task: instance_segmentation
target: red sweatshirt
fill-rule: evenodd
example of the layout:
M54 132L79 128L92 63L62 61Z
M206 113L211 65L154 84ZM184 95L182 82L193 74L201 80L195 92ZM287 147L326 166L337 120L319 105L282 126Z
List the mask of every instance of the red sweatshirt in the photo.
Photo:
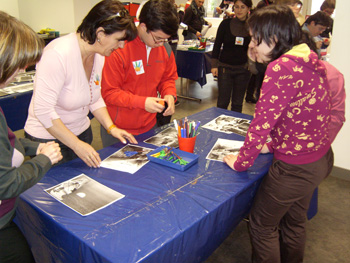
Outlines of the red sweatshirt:
M134 135L140 134L149 131L156 123L156 113L150 113L145 110L145 102L147 97L157 97L157 90L163 99L165 95L171 95L176 96L176 90L175 81L178 77L175 59L173 53L169 56L164 46L152 48L147 62L147 51L146 46L138 36L136 39L130 42L126 43L123 49L118 49L106 58L102 76L102 96L105 101L108 111L113 121L119 128L124 129Z

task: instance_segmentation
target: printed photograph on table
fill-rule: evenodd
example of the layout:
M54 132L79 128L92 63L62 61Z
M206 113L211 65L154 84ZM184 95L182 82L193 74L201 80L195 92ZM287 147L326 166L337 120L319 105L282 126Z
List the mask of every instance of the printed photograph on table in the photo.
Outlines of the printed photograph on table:
M223 159L226 155L233 154L235 155L239 153L240 148L244 145L244 141L240 141L223 139L219 138L208 154L206 158L210 160L223 162Z
M224 115L220 115L220 116L216 118L201 127L208 129L229 134L234 133L245 137L246 135L251 121L247 119L245 119Z
M81 215L86 216L91 214L125 197L124 195L107 187L104 185L90 178L84 174L81 174L71 179L52 187L45 190L45 191L60 202Z
M101 167L116 170L133 174L143 167L144 165L148 163L148 159L146 154L154 150L149 148L129 144L112 154L101 162Z
M158 146L168 146L176 148L178 147L177 132L174 128L168 128L164 130L153 136L149 138L144 141L145 143L152 144Z

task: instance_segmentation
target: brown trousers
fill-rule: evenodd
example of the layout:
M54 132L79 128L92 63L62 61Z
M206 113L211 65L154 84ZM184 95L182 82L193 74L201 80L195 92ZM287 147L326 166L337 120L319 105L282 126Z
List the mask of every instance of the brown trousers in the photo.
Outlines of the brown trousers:
M321 181L329 175L333 166L333 153L331 148L320 160L309 164L297 165L288 164L282 161L274 159L272 164L257 193L250 215L250 234L253 251L253 262L284 263L298 263L303 262L304 251L306 238L305 226L306 224L306 214L314 191Z

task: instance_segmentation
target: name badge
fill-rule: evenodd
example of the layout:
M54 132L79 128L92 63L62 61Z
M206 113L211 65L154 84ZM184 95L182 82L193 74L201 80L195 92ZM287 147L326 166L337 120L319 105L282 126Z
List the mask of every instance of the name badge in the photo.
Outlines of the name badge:
M243 45L244 43L244 38L242 37L236 37L235 44L236 45Z
M137 60L139 61L134 61L132 62L136 75L144 74L145 73L142 60Z
M96 74L93 83L94 81L95 87L96 87L100 88L100 83L101 83L99 74Z

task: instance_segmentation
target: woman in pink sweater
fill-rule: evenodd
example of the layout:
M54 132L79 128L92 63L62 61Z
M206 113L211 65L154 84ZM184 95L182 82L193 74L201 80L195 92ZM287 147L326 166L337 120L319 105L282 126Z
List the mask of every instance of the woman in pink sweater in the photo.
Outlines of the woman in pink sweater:
M123 48L125 40L132 40L136 35L136 29L131 17L125 9L122 3L118 1L102 1L91 9L76 32L62 37L55 40L45 47L41 61L37 64L33 95L29 109L28 118L24 128L26 137L34 141L45 142L49 140L54 140L59 143L62 151L63 158L61 162L65 162L79 157L90 167L99 167L101 162L100 156L94 148L90 145L92 141L92 132L88 115L90 111L94 116L111 135L124 143L128 140L133 143L137 143L133 135L115 126L108 113L105 104L101 96L101 85L102 69L104 65L104 57L110 55L115 49Z
M250 215L250 232L253 249L253 262L302 262L304 253L306 213L314 190L331 171L333 164L333 154L329 137L329 124L331 120L331 101L325 66L318 59L317 54L310 50L306 44L299 44L301 39L301 31L298 23L290 9L285 6L270 6L256 11L247 21L252 38L249 46L251 59L268 64L253 120L250 126L243 146L240 150L239 154L226 156L224 160L231 168L237 171L245 171L252 165L260 152L273 152L274 156L273 162L257 193ZM270 144L265 144L269 135L272 140Z

